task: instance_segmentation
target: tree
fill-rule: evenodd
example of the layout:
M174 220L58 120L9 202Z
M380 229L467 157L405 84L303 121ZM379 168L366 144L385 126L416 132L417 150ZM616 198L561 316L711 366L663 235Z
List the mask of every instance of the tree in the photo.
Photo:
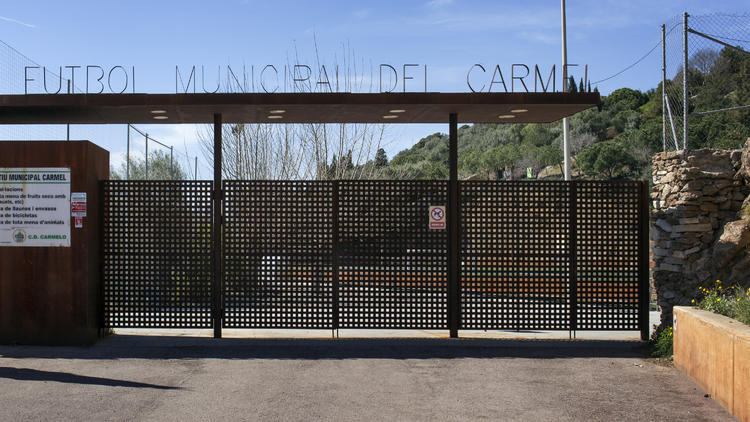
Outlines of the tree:
M634 158L621 143L615 140L596 143L578 154L576 158L576 166L588 177L599 179L611 179L627 177L632 173L637 164Z
M185 172L177 161L172 161L170 155L161 151L154 151L149 153L148 168L148 175L146 171L146 162L144 158L133 156L130 157L130 180L184 180L187 178ZM122 162L119 169L110 168L110 178L114 180L123 180L127 179L127 167L126 162Z
M319 180L349 178L353 179L376 178L381 168L367 164L381 146L385 135L386 124L354 123L329 124L315 123L293 124L263 124L223 125L222 154L223 177L227 179L264 179L268 180L313 179ZM365 92L372 91L375 78L365 78L363 63L355 58L353 50L345 49L335 63L323 63L318 53L317 40L314 45L314 56L310 61L313 74L322 72L324 65L329 78L333 69L342 74L340 86L333 82L334 86L311 83L300 83L291 78L283 80L282 92L327 92L335 90L341 92ZM211 126L204 126L198 133L204 155L209 162L213 162L213 132ZM335 165L332 171L333 156L343 157L351 153L352 167ZM236 85L227 74L227 80L223 83L228 92ZM306 63L294 48L294 63Z
M374 160L374 164L376 168L380 168L384 167L388 165L388 159L386 154L383 148L379 148L376 153L375 156Z
M568 92L574 93L578 92L578 91L574 77L571 74L568 79L568 85L567 83Z

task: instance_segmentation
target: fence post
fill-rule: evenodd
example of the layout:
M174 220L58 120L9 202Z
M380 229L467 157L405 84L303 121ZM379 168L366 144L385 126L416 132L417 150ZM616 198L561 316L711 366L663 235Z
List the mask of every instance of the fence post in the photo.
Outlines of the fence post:
M448 203L448 260L448 324L451 338L457 338L460 321L460 289L459 285L460 271L460 203L457 170L457 113L450 113L449 118L449 180Z
M649 238L650 219L649 198L649 185L647 181L641 181L639 184L638 206L639 214L638 259L639 266L638 271L639 285L638 299L639 326L641 333L641 340L648 341L650 332L649 323Z
M569 184L569 244L569 293L570 319L570 330L575 332L577 327L577 258L577 245L576 241L577 233L576 229L577 215L577 181L570 181Z
M213 214L212 237L213 256L212 287L212 311L214 334L214 338L221 338L222 336L222 270L222 201L223 197L222 174L222 115L219 113L214 113L214 169L213 192Z

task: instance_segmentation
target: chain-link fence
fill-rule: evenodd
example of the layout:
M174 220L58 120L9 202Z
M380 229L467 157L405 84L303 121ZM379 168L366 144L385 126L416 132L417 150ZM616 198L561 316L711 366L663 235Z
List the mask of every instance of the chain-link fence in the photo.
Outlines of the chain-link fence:
M750 15L715 14L694 16L683 14L672 19L664 25L663 61L664 81L663 87L664 139L665 150L695 149L705 147L738 148L750 135Z

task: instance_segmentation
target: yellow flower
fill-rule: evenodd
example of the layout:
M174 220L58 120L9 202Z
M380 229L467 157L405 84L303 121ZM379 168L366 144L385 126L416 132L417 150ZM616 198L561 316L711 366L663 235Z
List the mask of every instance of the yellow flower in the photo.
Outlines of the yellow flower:
M716 300L717 302L721 302L719 301L722 299L718 298Z
M717 279L716 282L717 284L721 284L721 281Z
M737 298L737 301L740 302L740 298Z
M692 298L691 303L695 303L695 300L693 299ZM739 299L738 298L738 300L739 300Z

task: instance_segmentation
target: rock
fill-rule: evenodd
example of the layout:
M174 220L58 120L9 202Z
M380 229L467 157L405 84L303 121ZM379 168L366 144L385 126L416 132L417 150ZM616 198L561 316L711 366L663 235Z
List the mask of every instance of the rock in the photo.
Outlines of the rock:
M711 224L687 224L683 225L679 225L673 226L673 233L694 232L704 232L708 231L712 229Z
M672 225L668 223L665 219L658 219L654 224L666 232L671 232L672 230Z
M746 220L737 220L727 223L724 227L722 232L713 250L712 255L715 263L720 267L727 265L732 258L741 250L750 244L750 221Z
M746 183L750 184L750 139L749 137L742 150L741 159L741 169L737 172L744 177Z
M652 251L653 255L658 256L667 256L669 255L669 251L665 249L657 248L652 248Z
M701 218L693 217L691 218L681 218L678 220L680 225L697 224L701 222L700 219Z
M672 272L676 272L678 273L682 271L682 267L677 265L663 263L657 268L660 270Z

